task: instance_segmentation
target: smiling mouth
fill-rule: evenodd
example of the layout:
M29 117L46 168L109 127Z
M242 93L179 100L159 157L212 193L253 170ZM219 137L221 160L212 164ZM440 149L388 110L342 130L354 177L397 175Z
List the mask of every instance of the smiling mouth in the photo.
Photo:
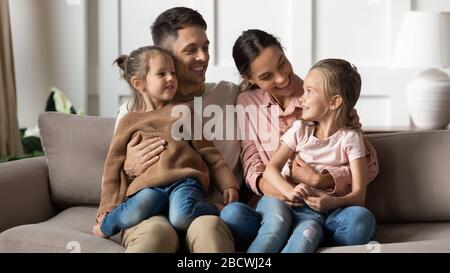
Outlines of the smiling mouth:
M284 89L288 87L290 85L291 81L291 75L289 75L286 82L285 82L283 86L277 87L277 89Z
M192 66L191 69L192 71L197 72L204 72L206 69L206 65L194 65L196 66Z

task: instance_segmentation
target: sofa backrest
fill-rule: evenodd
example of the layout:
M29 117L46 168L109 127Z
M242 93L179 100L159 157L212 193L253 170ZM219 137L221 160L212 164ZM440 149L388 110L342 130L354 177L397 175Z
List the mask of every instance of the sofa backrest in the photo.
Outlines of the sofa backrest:
M369 184L366 205L375 215L378 223L388 223L412 221L450 220L450 129L440 131L411 131L399 133L368 135L367 137L377 151L380 169L378 177ZM60 209L76 205L98 205L100 201L103 167L107 154L114 129L115 119L98 117L83 117L51 112L40 114L39 121L42 143L47 155L48 161L51 193L53 201Z
M378 156L380 172L377 178L369 184L366 205L375 215L378 223L410 222L421 221L434 221L439 220L446 221L450 220L450 130L442 130L438 131L412 131L390 134L368 135L368 139L376 149Z
M65 208L76 205L98 205L100 201L103 167L112 137L114 129L115 119L111 118L76 116L53 112L46 112L39 116L39 126L42 145L46 153L48 162L51 194L53 203L60 208Z

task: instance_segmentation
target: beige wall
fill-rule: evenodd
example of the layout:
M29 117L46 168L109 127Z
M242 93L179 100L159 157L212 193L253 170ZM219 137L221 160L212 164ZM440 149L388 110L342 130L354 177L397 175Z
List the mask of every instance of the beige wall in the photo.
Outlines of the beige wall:
M409 123L403 91L406 82L414 76L417 71L400 72L388 70L387 66L401 20L401 15L388 18L389 10L384 7L407 7L414 10L450 11L450 0L247 0L243 1L235 0L151 0L10 0L14 53L16 68L19 125L23 127L36 125L38 114L43 111L50 86L56 86L65 92L78 110L82 108L90 115L115 116L120 99L128 95L128 87L120 81L117 69L110 64L121 53L125 53L136 47L151 43L149 27L158 14L167 8L178 5L190 6L201 11L208 23L208 34L212 40L212 58L207 77L211 81L224 80L237 81L238 76L231 59L231 46L239 32L245 28L256 27L266 29L280 37L297 72L302 76L313 61L331 54L344 56L355 60L361 65L366 89L359 104L361 117L372 126L403 126ZM345 22L328 11L330 7L339 12L348 14L348 21L352 23L352 33L361 36L337 40L330 31L340 28ZM370 109L383 109L380 116L374 116ZM261 7L254 14L247 11L254 7ZM384 18L382 24L374 24L379 18ZM273 15L281 19L277 20L270 19ZM371 40L372 34L376 37L376 41ZM313 24L316 32L311 33ZM77 2L81 5L70 5Z
M65 0L10 0L11 23L16 73L19 127L36 126L38 114L44 111L50 87L55 86L64 91L79 111L80 108L86 109L86 53L84 24L85 20L84 6L69 6Z

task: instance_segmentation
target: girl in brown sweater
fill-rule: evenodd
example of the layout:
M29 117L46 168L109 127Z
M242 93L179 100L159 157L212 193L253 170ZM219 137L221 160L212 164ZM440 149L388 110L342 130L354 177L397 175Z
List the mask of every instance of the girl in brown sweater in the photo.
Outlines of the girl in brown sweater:
M172 125L180 119L171 115L176 103L171 102L177 90L177 81L173 59L169 52L157 47L149 46L137 49L128 56L120 56L116 62L123 71L123 76L133 91L133 103L129 112L120 120L111 143L104 168L101 203L97 214L97 224L93 228L94 235L101 237L109 237L146 219L157 214L168 213L170 223L179 231L185 231L194 219L203 215L217 215L217 209L203 201L204 194L209 189L211 179L223 193L225 204L238 200L238 184L234 176L212 142L204 140L175 140L172 135ZM143 139L158 135L167 141L167 147L161 154L157 163L148 168L143 174L130 181L123 171L127 144L135 135L141 135Z

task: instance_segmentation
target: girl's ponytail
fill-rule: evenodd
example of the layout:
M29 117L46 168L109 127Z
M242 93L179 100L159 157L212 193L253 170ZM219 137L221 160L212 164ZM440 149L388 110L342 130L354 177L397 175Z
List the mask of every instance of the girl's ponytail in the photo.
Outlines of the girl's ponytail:
M126 79L126 64L128 59L128 55L122 55L116 59L113 63L113 64L117 64L122 71L121 76L124 79Z

